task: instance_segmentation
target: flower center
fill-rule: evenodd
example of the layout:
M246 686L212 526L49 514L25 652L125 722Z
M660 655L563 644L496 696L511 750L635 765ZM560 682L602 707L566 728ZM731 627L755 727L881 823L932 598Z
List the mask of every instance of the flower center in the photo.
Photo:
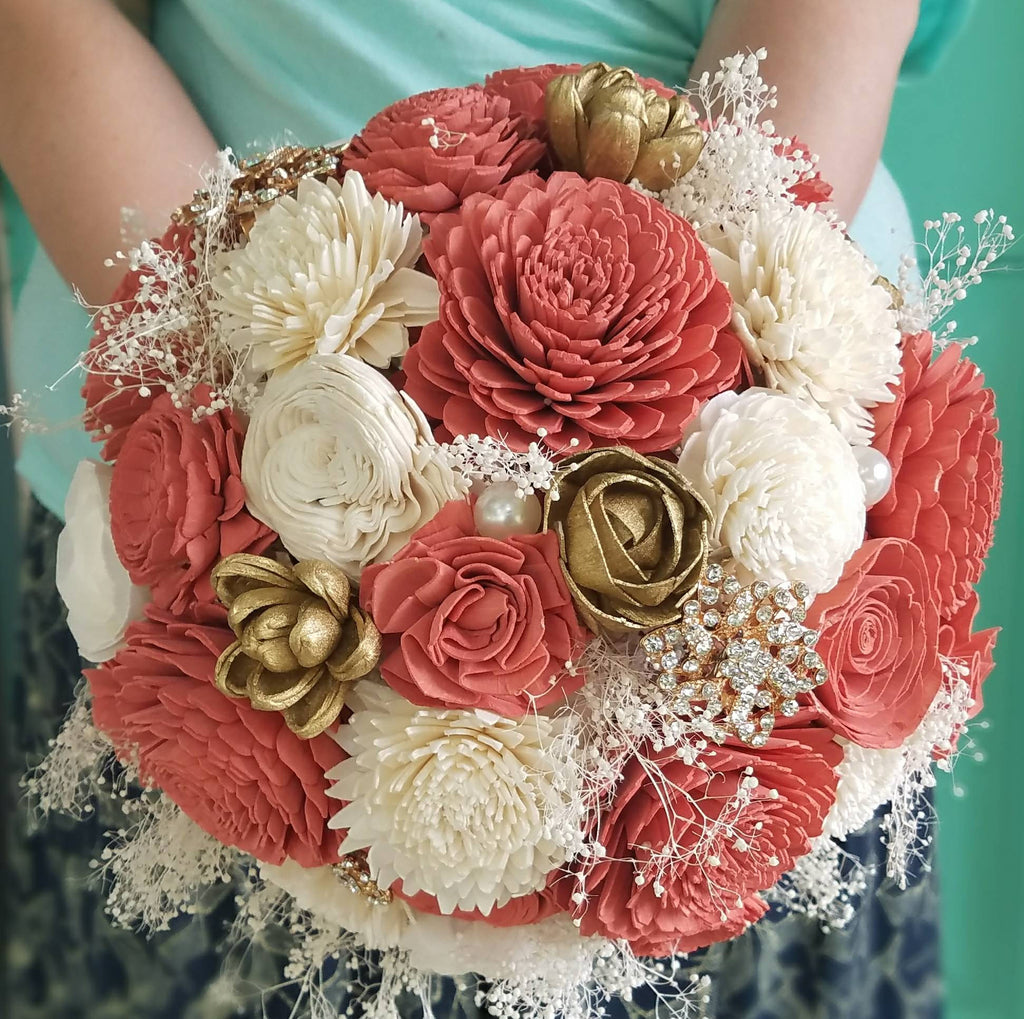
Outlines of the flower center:
M573 223L561 223L548 231L540 245L531 249L519 267L519 310L523 318L557 328L569 322L592 321L605 329L608 323L618 312L627 295L633 269L615 249L611 239L600 235L598 231Z

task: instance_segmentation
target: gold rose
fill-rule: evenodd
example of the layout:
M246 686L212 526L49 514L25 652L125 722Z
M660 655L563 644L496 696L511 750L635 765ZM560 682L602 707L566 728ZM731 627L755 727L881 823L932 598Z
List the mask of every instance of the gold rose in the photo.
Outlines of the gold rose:
M658 627L679 620L683 604L694 590L707 559L709 509L677 469L667 462L645 457L630 449L618 447L578 453L562 461L544 503L543 530L552 529L558 535L563 572L581 618L593 631L616 635Z
M649 190L664 191L682 178L696 163L704 144L703 132L693 119L692 108L681 95L668 99L642 87L633 71L623 67L612 68L603 63L591 63L576 73L556 76L546 89L546 115L551 143L561 167L589 178L604 177L623 182L636 179Z
M381 638L370 618L359 609L346 576L339 568L319 560L304 560L290 567L266 557L241 553L225 557L210 574L216 595L228 610L228 622L238 639L225 650L217 662L215 681L219 690L233 697L247 697L255 709L281 711L290 729L304 739L323 733L338 717L344 705L347 685L371 672L380 658Z

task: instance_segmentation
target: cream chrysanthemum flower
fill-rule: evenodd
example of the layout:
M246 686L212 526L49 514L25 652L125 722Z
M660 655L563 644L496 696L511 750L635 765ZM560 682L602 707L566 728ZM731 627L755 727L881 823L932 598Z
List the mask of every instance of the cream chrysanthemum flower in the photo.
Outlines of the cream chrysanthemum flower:
M388 886L400 880L406 894L433 894L443 912L477 909L484 914L514 898L543 888L550 873L567 859L566 845L579 835L563 831L570 765L548 752L558 738L558 722L536 714L514 721L483 711L446 710L417 707L381 684L365 681L356 689L356 711L334 736L349 757L326 774L333 783L327 794L347 804L331 819L330 827L348 829L341 853L367 849L369 867L379 885Z
M869 445L874 431L869 408L894 399L889 386L900 372L900 334L888 291L874 284L878 270L829 220L815 211L780 202L747 215L742 221L704 226L700 235L710 249L712 264L734 299L733 326L769 387L812 401L824 409L848 442L854 445Z
M414 531L433 518L446 502L463 496L468 483L456 475L435 442L422 412L406 394L399 393L381 373L348 354L315 355L291 371L274 374L255 404L243 448L241 474L249 511L279 534L287 550L298 559L323 559L341 568L354 582L368 563L390 559L406 542Z
M714 397L705 405L684 436L679 469L709 506L712 516L712 539L732 551L740 580L807 584L814 593L833 588L850 556L862 545L865 526L865 491L852 449L824 412L812 404L780 392L755 388L740 394L729 392Z
M213 306L225 314L230 345L250 352L251 366L260 373L293 366L313 353L348 353L382 369L407 352L410 327L426 325L438 316L438 287L434 278L413 268L421 252L422 234L418 216L404 214L403 206L369 194L359 173L349 171L343 180L303 178L294 197L285 196L258 214L245 246L228 252L211 282L219 298Z
M352 934L370 950L385 950L401 946L414 919L414 911L399 898L386 903L372 903L364 896L351 890L336 874L331 866L309 868L301 866L293 860L287 860L281 866L260 863L260 875L263 879L290 894L298 906L322 920L335 925Z

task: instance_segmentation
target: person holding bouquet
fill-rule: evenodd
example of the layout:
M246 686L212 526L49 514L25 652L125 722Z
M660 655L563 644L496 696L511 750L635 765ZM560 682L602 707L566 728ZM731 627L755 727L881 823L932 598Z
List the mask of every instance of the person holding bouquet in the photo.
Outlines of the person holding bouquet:
M818 152L835 207L884 274L891 276L914 240L899 189L878 161L898 76L927 67L959 22L964 6L956 0L872 0L858 5L804 0L767 4L759 0L604 0L596 4L454 0L351 6L328 0L159 0L143 13L142 34L107 0L0 0L0 161L40 242L19 295L10 351L14 389L46 395L36 409L56 424L81 416L82 403L69 380L51 389L55 365L73 364L88 342L88 322L66 288L73 286L90 306L104 303L118 282L109 257L122 247L122 208L134 209L133 232L159 234L170 212L187 200L220 146L273 145L290 139L306 144L353 134L377 110L411 93L483 79L497 67L602 60L679 87L738 50L768 49L767 75L778 86L777 130ZM107 927L95 897L80 884L91 848L69 835L57 842L37 836L12 848L10 962L17 1015L133 1015L210 1017L231 1014L235 1006L217 979L217 945L233 913L230 897L207 905L196 934L160 934L143 947ZM846 930L822 937L813 919L774 916L689 962L716 976L709 1016L939 1015L937 912L933 879L926 873L904 893L883 886ZM51 579L59 519L75 462L93 452L84 432L57 428L25 436L18 467L34 493L27 516L28 559L23 593L24 640L13 698L17 759L38 752L57 724L79 669L75 644L54 624L60 613ZM474 1014L475 1004L448 981L434 1010ZM867 865L881 858L874 833L852 847ZM637 1015L654 1006L638 1001L616 1007Z

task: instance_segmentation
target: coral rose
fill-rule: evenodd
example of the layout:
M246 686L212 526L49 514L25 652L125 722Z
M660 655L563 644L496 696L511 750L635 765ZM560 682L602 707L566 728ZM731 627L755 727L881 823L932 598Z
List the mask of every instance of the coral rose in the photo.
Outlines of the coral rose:
M225 697L212 684L217 657L234 640L219 606L198 605L182 620L151 607L149 620L134 624L128 631L127 645L106 665L86 672L93 693L93 716L97 726L109 736L123 759L137 760L140 776L160 789L194 821L216 839L275 865L292 858L306 868L336 861L342 834L326 827L331 810L324 773L342 760L342 751L328 734L306 741L291 733L279 712L258 712L245 702Z
M509 68L487 75L484 86L485 90L508 99L513 113L522 114L532 121L543 121L545 117L545 93L550 80L561 75L578 73L583 65L576 63L567 65L547 64L530 67ZM655 79L638 77L639 84L664 98L670 99L676 94L673 90Z
M888 494L868 511L867 530L872 537L894 536L910 539L924 551L943 617L949 617L970 598L972 586L979 578L992 543L1002 490L1002 450L996 432L994 396L977 367L963 356L960 347L951 346L932 362L932 336L928 332L904 337L902 378L895 390L895 401L875 409L875 447L889 458L894 478Z
M275 539L275 533L247 513L240 471L243 431L240 421L229 411L221 411L194 421L191 408L175 408L169 395L163 394L129 430L113 470L110 491L111 527L115 549L135 585L150 586L154 603L180 614L192 600L212 601L214 596L209 580L210 570L221 557L237 552L261 552Z
M605 851L600 862L584 875L585 903L573 908L583 934L626 939L637 954L661 957L692 950L736 936L768 909L758 892L769 888L810 848L835 797L835 772L843 752L826 729L787 730L757 752L732 743L715 748L706 770L683 762L672 749L649 755L661 777L635 757L627 764L613 803L601 823L599 841ZM574 881L561 881L556 894L571 899L579 887ZM665 865L665 850L678 862Z
M167 287L151 278L144 286L142 277L151 275L144 269L135 269L126 273L115 290L107 307L101 310L95 321L95 331L84 360L89 369L81 392L87 406L83 418L85 429L93 433L94 441L103 443L102 455L109 463L116 459L130 427L153 402L160 389L153 384L167 377L166 363L147 362L147 387L142 388L129 377L123 377L121 386L114 385L118 376L111 364L121 354L113 335L129 318L153 309L153 297L160 298ZM194 228L174 224L152 245L174 254L191 274L195 256L193 248Z
M903 539L868 540L851 558L836 586L813 601L806 624L821 634L815 649L825 662L829 680L808 695L813 698L831 729L862 747L873 749L898 747L918 727L939 689L943 677L938 655L940 621L924 556L916 546Z
M645 452L663 451L675 444L702 401L737 384L744 359L737 338L723 330L731 318L731 300L711 267L709 255L690 225L655 201L617 182L556 172L547 182L530 175L515 180L498 197L475 195L456 213L436 219L424 248L441 288L440 320L426 327L405 360L406 388L425 412L442 423L439 435L477 433L503 436L514 448L525 449L543 428L549 448L565 452L575 440L579 449L620 444Z
M384 637L385 655L380 665L382 677L392 688L417 705L453 708L476 708L516 718L557 700L581 686L583 675L568 676L564 664L576 656L586 640L559 565L558 539L551 533L516 535L503 540L478 536L468 501L450 502L435 519L417 531L391 562L368 567L361 577L360 601Z
M373 117L349 145L343 156L343 168L358 170L371 192L379 193L392 202L402 202L406 210L420 213L425 223L442 211L453 209L473 193L492 191L504 182L536 166L545 154L545 147L526 118L512 112L509 100L477 86L429 91L396 102Z

